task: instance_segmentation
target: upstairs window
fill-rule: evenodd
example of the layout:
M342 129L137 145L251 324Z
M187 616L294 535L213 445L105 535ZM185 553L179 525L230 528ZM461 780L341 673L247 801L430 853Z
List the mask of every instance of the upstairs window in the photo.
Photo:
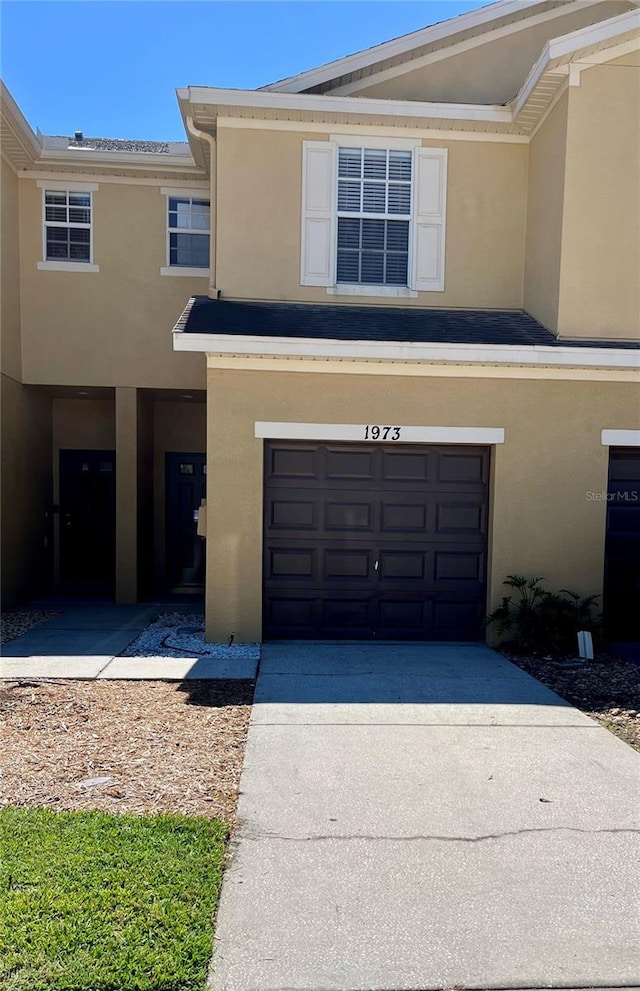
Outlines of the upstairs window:
M302 186L300 284L304 286L324 286L330 295L415 296L420 292L442 292L445 287L445 239L447 184L447 149L422 146L419 139L362 137L337 135L328 141L304 141L302 151Z
M338 284L354 284L408 286L409 243L411 211L412 151L339 147L338 152L337 214L337 265L336 280Z
M44 221L45 261L61 262L92 263L91 218L92 214L91 193L79 191L44 189Z
M205 269L209 268L210 242L210 200L186 195L185 196L168 196L168 242L169 266L179 268Z

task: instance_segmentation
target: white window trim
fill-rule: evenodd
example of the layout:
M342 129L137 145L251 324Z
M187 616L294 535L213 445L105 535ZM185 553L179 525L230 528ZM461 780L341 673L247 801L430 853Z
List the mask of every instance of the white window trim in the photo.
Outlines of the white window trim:
M162 276L179 277L200 277L207 278L209 275L209 268L202 268L174 266L160 268L160 273Z
M99 189L98 183L76 182L72 180L68 182L38 180L36 184L42 191L42 261L37 262L37 270L44 270L77 273L97 273L101 270L94 262L94 206L93 193ZM88 193L90 197L90 222L89 226L90 236L90 253L88 262L59 259L47 259L47 232L46 209L46 191L54 192L79 193ZM70 227L87 225L75 225L68 223L62 226Z
M447 172L448 149L423 144L420 138L398 138L334 133L329 141L304 141L302 155L302 184L300 282L302 286L324 287L326 296L351 297L417 298L421 292L445 292ZM413 151L411 194L412 205L409 220L408 284L404 286L371 285L362 283L346 284L336 282L337 250L337 232L338 150L339 146L364 148L368 147L395 150L409 150ZM312 153L319 162L324 156L325 164L324 194L318 199L312 199L309 192L315 188L309 179ZM436 198L427 194L432 184L425 186L420 180L428 159L439 162L440 175ZM437 274L426 274L418 269L427 256L425 250L432 253L437 266ZM316 267L309 268L311 245L317 250L321 252L315 256ZM435 235L436 239L432 246L427 242Z
M601 433L601 442L602 446L630 447L640 447L640 429L603 429Z
M41 261L37 263L37 269L44 271L53 271L73 273L99 273L100 269L99 265L87 262L87 263L72 261L50 260L48 261Z
M364 296L381 297L404 298L418 298L418 292L405 286L382 285L384 286L360 284L343 284L337 283L335 286L327 287L325 291L327 295L348 296Z
M160 187L160 194L165 197L166 260L166 266L160 268L160 275L174 277L209 277L210 267L205 268L174 266L170 265L170 234L176 231L169 227L169 206L170 198L191 199L204 199L210 203L210 190L206 188L201 189L187 188ZM210 239L210 253L211 251L211 212L208 230L183 230L182 233L189 233L208 234Z

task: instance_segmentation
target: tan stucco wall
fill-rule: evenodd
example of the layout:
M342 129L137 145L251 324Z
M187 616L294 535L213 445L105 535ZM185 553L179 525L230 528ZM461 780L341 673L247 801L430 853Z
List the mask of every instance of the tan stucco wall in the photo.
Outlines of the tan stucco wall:
M154 413L154 546L155 578L156 588L163 589L165 585L166 501L165 457L167 453L206 453L206 406L204 402L192 402L156 402ZM203 365L205 365L204 357L199 355Z
M391 99L473 103L505 103L516 95L547 41L601 20L615 16L631 9L631 3L610 1L592 6L587 5L572 14L555 18L464 52L378 83L368 84L367 78L362 80L362 86L351 91L351 95Z
M640 423L638 384L494 379L372 376L241 371L210 369L208 373L208 450L207 635L219 641L234 632L239 642L261 639L263 442L254 438L254 421L393 423L421 425L506 427L506 442L494 449L492 508L493 527L489 539L489 585L491 605L498 603L505 575L515 572L546 576L550 586L574 588L582 592L601 592L606 502L588 497L586 493L607 491L608 449L601 446L601 428L637 428Z
M0 199L0 222L1 240L0 263L0 284L2 290L0 296L0 365L2 372L20 382L21 375L20 310L20 251L18 177L0 155L0 174L1 178Z
M560 336L640 339L640 61L637 53L581 73L580 86L570 88L560 297L558 329Z
M160 268L166 266L166 198L157 186L101 182L98 176L99 189L93 193L94 217L94 262L100 266L100 273L77 273L37 270L37 262L42 260L42 192L31 179L20 179L22 289L23 309L23 370L25 382L46 384L151 388L205 388L202 364L196 355L173 353L171 331L190 295L207 292L207 278L160 276Z
M48 589L52 579L51 555L53 538L51 517L45 516L52 502L51 452L51 397L39 390L23 386L10 376L2 375L0 384L2 469L1 486L2 562L1 590L3 609L34 596Z
M524 309L553 332L557 331L562 240L568 94L565 92L531 141L529 147L529 157L524 299Z
M220 128L218 140L218 187L226 192L218 201L218 253L217 284L226 298L331 302L477 308L518 308L522 306L526 196L527 146L518 144L448 141L423 141L424 146L449 148L445 292L420 293L417 298L394 300L365 296L351 297L328 296L324 288L300 286L302 147L303 140L329 140L329 134Z

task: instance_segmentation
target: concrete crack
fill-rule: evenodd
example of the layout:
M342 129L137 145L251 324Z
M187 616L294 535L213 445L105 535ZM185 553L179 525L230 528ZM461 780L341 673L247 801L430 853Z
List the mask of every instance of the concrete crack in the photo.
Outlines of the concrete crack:
M482 835L473 837L430 834L412 834L405 836L392 836L360 834L322 834L296 837L267 832L247 834L245 838L254 840L265 839L274 839L286 842L303 843L321 841L350 841L357 840L387 842L412 842L419 841L472 844L530 834L565 832L589 835L610 835L621 834L640 835L640 828L583 829L576 827L558 826L560 827L539 827Z

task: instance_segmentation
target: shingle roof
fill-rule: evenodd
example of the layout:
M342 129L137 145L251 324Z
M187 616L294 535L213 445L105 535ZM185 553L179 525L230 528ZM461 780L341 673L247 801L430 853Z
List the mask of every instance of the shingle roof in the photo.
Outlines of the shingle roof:
M349 341L377 341L528 346L640 347L632 342L558 339L530 316L520 311L452 310L388 306L367 306L214 300L204 296L197 296L190 301L175 329L188 333L266 337L310 338Z

